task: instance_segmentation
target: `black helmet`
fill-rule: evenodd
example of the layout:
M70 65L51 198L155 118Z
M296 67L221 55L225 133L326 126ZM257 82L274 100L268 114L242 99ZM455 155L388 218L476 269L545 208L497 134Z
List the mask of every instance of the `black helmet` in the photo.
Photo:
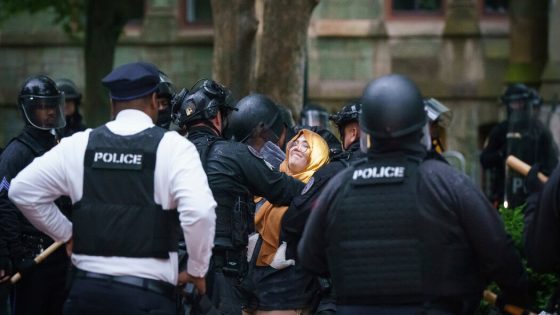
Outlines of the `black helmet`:
M156 92L157 98L167 98L170 102L173 97L175 93L175 92L172 81L168 78L166 74L160 71L159 70L159 75L160 81L157 87Z
M180 127L188 127L195 123L200 122L208 121L214 118L220 111L225 117L230 111L235 110L231 93L228 89L212 80L204 79L196 83L189 92L185 88L175 95L171 102L172 108L172 116L175 124Z
M277 143L285 126L281 109L270 99L266 96L261 94L251 94L240 100L236 105L237 111L231 114L230 119L229 131L233 139L239 142L244 142L248 140L256 129L260 127L264 131L270 131L266 141Z
M19 103L23 112L27 122L34 127L43 130L57 129L64 127L66 123L63 109L65 101L64 94L58 90L55 81L44 75L36 75L26 79L19 94Z
M530 92L530 98L529 103L533 108L537 108L541 106L543 103L544 102L542 97L541 97L536 89L532 89L531 87Z
M346 105L338 112L334 114L329 116L329 120L333 121L337 127L341 138L344 138L344 129L346 125L353 121L358 122L358 119L361 112L361 103L354 101L356 102L351 102Z
M360 128L374 138L381 139L397 138L403 136L408 135L421 130L427 124L427 116L424 107L423 98L417 86L407 76L394 74L383 76L369 83L364 90L361 100L362 108L362 113L359 120Z
M500 98L501 102L506 105L512 101L523 100L529 100L531 97L531 91L525 84L519 83L509 84L504 93Z
M329 115L327 111L321 106L317 104L306 104L303 108L300 114L301 125L307 127L318 126L322 128L328 128L328 123Z
M72 100L78 105L80 104L81 98L82 96L74 82L68 79L64 78L56 80L56 84L59 91L64 92L65 101L66 100Z
M156 89L156 96L158 99L158 107L159 107L157 120L156 125L168 130L172 119L171 110L171 101L175 93L173 85L170 79L163 72L159 71L159 75L160 81Z
M334 114L329 116L329 120L333 121L339 129L342 128L347 124L352 121L358 121L359 115L361 112L361 103L357 102L351 102L347 104L338 112Z

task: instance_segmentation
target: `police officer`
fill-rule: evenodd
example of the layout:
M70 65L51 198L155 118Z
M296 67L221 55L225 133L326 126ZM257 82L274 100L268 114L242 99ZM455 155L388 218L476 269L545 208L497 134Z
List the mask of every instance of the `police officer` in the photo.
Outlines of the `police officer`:
M102 80L103 85L109 89L115 120L95 129L77 133L65 139L55 148L33 162L12 180L9 197L35 226L57 241L67 242L75 269L70 292L64 307L64 314L173 314L176 309L174 291L179 280L192 282L202 294L205 290L204 276L208 268L215 224L214 200L194 146L175 132L168 132L154 125L158 112L156 91L159 81L158 69L153 64L137 62L118 66ZM177 245L178 236L174 233L179 225L186 241L189 256L187 272L178 277ZM51 201L62 194L69 194L74 205L71 224Z
M500 217L470 180L447 164L431 159L425 160L426 148L420 142L427 119L421 94L413 82L403 75L387 75L373 81L365 88L361 101L360 127L374 145L369 148L366 161L350 167L333 178L321 195L308 220L298 251L302 265L310 271L323 275L331 275L338 299L337 314L368 314L378 312L385 314L472 314L479 304L483 289L489 280L495 280L505 293L505 301L523 305L527 298L527 278L519 257L505 231Z
M159 75L160 81L156 91L158 107L158 116L157 120L156 125L167 130L169 130L172 119L171 110L171 101L175 93L173 84L166 74L160 71Z
M285 122L283 118L281 108L265 95L259 94L252 94L245 97L238 102L236 106L237 110L232 112L229 118L229 124L227 133L231 134L231 138L236 141L247 144L264 156L262 157L277 169L285 157L285 154L280 148L284 146L287 130Z
M360 150L360 131L358 118L361 112L361 103L357 102L351 102L343 107L340 111L335 114L329 116L329 119L334 122L338 129L340 137L342 141L342 145L345 152L344 157L341 156L340 159L352 160L353 159L352 155L356 155L363 156Z
M509 207L515 207L524 203L527 196L526 188L523 184L523 178L517 174L509 171L506 177L505 159L511 154L531 165L538 163L542 172L548 175L553 171L558 161L556 148L549 130L534 116L541 99L535 91L520 83L509 85L500 99L507 109L507 120L502 122L490 131L487 144L481 153L480 160L482 167L489 172L493 181L489 192L491 200L497 204L507 200Z
M180 91L173 101L173 111L179 114L174 118L178 125L188 130L188 137L197 147L214 196L218 204L216 209L217 219L212 263L212 267L207 276L208 294L217 308L225 314L241 314L242 292L239 285L246 273L247 263L246 250L248 233L252 232L253 218L253 195L262 196L273 204L288 205L295 195L299 195L304 184L282 173L272 170L255 149L242 143L227 140L221 136L228 121L227 116L233 109L229 90L211 80L201 80L186 94Z
M44 154L56 145L57 141L54 130L64 127L65 123L64 114L64 95L58 90L55 82L50 78L44 75L36 75L26 79L21 89L18 100L25 122L24 129L18 136L11 140L0 157L0 222L3 232L2 236L8 247L11 260L15 270L25 274L15 288L12 308L16 314L60 314L65 296L64 288L68 259L63 249L59 250L45 260L43 264L34 267L33 258L54 242L50 237L33 227L12 202L7 198L13 178L35 158Z
M65 102L64 108L64 112L66 123L65 127L58 131L61 137L65 137L70 136L76 132L85 130L86 128L82 121L83 119L79 111L82 96L74 82L68 79L64 78L56 80L56 84L58 89L62 92L64 92Z

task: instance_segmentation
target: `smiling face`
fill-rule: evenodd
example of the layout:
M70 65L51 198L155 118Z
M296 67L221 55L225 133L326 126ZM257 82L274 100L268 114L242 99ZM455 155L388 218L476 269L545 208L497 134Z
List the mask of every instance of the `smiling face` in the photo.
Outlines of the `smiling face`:
M289 155L288 162L288 166L291 172L295 174L302 172L306 167L309 161L309 157L308 152L310 148L309 144L303 135L288 144L288 149Z

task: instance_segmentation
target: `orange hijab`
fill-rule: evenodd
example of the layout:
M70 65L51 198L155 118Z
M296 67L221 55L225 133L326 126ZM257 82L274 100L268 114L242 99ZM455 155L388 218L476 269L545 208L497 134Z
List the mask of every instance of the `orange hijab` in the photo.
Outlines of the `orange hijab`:
M270 202L266 201L261 207L255 216L255 228L263 240L256 263L259 266L266 266L271 263L280 244L281 219L288 208L287 206L273 206ZM305 183L307 183L316 171L322 166L328 163L329 157L329 149L325 140L318 134L306 129L301 129L289 142L296 141L302 134L309 145L309 148L306 153L308 158L308 162L306 168L299 173L292 173L288 165L289 155L289 151L286 149L286 157L280 166L280 171L285 173Z

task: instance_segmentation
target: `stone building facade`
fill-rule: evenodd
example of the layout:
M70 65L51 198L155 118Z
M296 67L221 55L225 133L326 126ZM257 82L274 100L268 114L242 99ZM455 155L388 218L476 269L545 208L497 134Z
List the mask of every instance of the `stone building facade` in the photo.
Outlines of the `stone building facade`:
M435 97L453 110L454 118L448 134L448 147L464 154L467 162L466 173L476 181L480 179L478 154L491 127L504 118L505 112L497 100L506 83L520 80L540 88L545 100L552 104L560 88L560 0L321 0L314 12L308 32L307 95L309 101L323 105L333 112L349 100L357 98L368 81L383 74L394 73L407 74L417 82L426 97ZM155 63L180 87L189 87L199 78L211 76L213 29L209 19L209 0L145 0L144 16L126 26L116 52L115 65L142 59ZM59 27L51 24L52 12L46 11L31 15L17 15L0 25L0 145L4 145L22 127L16 101L21 82L30 74L44 73L55 78L67 77L75 81L80 88L84 86L82 41L70 38ZM542 110L555 135L560 136L560 119L556 118L555 106L548 106ZM534 3L547 2L548 6L539 6Z

